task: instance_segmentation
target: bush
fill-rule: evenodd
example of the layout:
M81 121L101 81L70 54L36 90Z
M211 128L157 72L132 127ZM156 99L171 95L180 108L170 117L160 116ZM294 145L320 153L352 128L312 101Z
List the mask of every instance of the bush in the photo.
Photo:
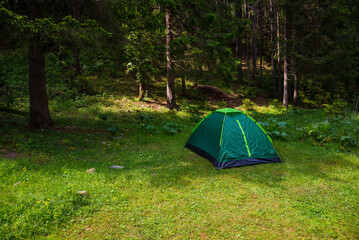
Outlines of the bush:
M81 93L83 93L91 95L98 93L98 80L96 76L77 76L74 80L74 85L77 90Z
M348 104L341 99L337 99L334 103L330 105L331 104L324 104L325 108L324 109L328 114L337 115L342 115L347 105Z
M254 107L256 104L249 99L245 99L241 101L243 102L242 103L241 107L245 109L250 111L254 109Z
M228 106L228 104L223 100L220 102L219 102L218 106L224 108Z
M181 132L184 126L184 125L177 123L173 122L169 122L165 124L164 123L163 128L166 134L173 135L178 133Z
M246 89L245 92L245 96L249 98L256 98L258 95L258 89L255 87L250 87Z

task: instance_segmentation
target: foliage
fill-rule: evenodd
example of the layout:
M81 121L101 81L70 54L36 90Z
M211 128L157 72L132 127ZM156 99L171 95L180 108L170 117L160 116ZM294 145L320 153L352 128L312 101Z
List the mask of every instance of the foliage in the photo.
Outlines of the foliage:
M337 100L332 104L324 104L325 108L325 110L328 114L333 115L339 115L343 114L346 109L347 104L348 103L339 98L337 98Z
M246 89L245 92L245 96L249 98L256 98L258 95L258 89L255 87L250 87Z
M227 101L222 100L222 101L218 103L218 106L222 108L224 108L228 106L229 105L225 102Z
M0 55L0 92L1 90L0 99L0 106L3 107L10 108L14 106L16 102L22 101L27 94L28 96L28 88L23 86L27 86L28 69L27 65L24 65L24 61L26 61L26 57L20 50L12 54L6 55Z
M282 138L292 140L296 140L300 139L301 141L316 145L327 145L338 149L343 148L356 149L359 145L359 133L358 122L354 117L348 116L347 117L340 115L327 115L327 111L323 110L319 111L314 111L293 109L280 118L274 117L270 117L263 121L259 122L273 138ZM300 117L301 113L306 116L306 118Z
M181 132L184 126L182 124L171 121L167 122L167 121L155 118L153 116L142 113L141 115L140 113L140 120L141 122L140 127L148 132L152 134L159 134L160 130L155 126L162 126L162 129L164 133L171 135L177 134L177 133Z
M242 103L241 108L243 108L249 111L253 110L255 105L255 103L251 101L252 100L245 98L247 99L242 100Z
M167 123L163 125L163 128L166 133L171 135L176 134L180 132L181 132L184 127L184 126L185 125L174 122L167 122Z

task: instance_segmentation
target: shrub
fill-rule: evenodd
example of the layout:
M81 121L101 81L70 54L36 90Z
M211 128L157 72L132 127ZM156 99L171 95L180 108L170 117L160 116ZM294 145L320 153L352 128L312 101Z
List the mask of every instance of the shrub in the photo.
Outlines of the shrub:
M241 101L243 102L242 103L241 107L245 109L250 111L254 109L254 107L256 104L249 99L245 99Z
M258 89L255 87L250 87L246 89L245 92L245 96L249 98L256 98L258 95Z
M166 133L170 135L173 135L179 133L183 129L184 125L177 123L173 122L169 122L164 125L163 124L163 128L165 132Z
M331 104L324 104L325 108L324 109L328 114L337 115L341 115L345 109L347 105L348 104L341 99L337 99L334 103L330 105Z
M220 103L219 101L218 107L219 106L223 108L228 106L228 105L223 99Z

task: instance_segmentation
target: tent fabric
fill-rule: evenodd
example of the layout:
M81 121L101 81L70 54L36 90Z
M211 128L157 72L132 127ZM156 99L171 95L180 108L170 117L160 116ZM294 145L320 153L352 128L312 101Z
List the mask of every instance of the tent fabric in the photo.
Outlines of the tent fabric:
M272 140L265 131L256 121L239 110L230 108L225 108L214 111L203 119L193 130L188 140L184 146L201 156L210 160L217 169L264 163L278 163L282 162L275 150L272 144Z

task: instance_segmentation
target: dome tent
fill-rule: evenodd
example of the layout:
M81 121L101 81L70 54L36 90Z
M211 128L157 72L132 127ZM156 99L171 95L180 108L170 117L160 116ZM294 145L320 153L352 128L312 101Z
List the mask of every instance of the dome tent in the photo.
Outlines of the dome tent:
M264 163L281 163L281 160L274 148L271 139L262 127L252 118L239 110L228 108L224 108L215 111L205 117L198 124L193 130L185 145L185 147L202 156L210 160L217 169Z

